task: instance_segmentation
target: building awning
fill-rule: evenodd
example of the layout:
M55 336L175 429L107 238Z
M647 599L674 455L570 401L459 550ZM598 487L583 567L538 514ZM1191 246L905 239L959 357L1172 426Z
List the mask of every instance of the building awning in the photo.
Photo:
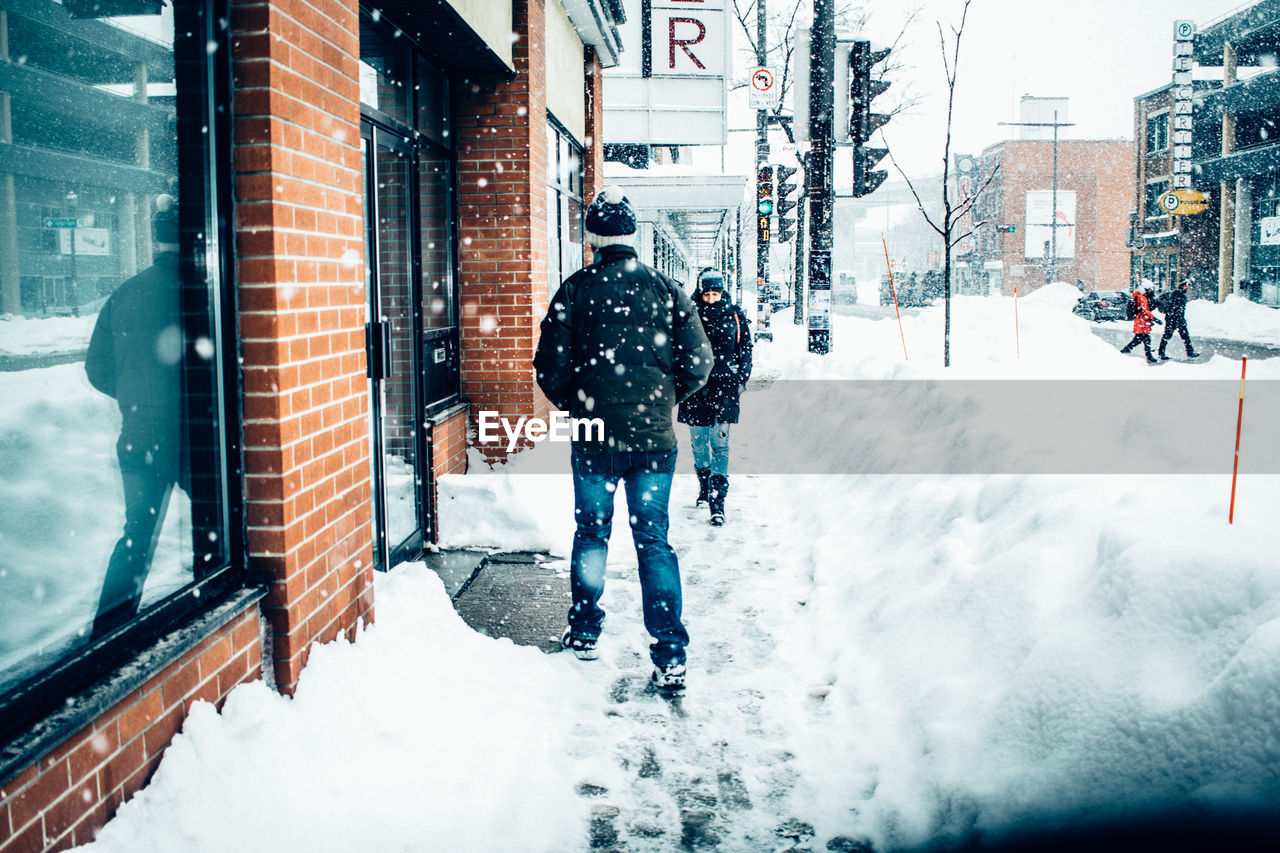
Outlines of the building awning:
M1280 173L1280 142L1248 149L1228 155L1193 161L1193 183L1201 187L1212 186L1222 182L1230 182L1242 178L1251 178L1256 176Z
M1152 234L1146 234L1142 235L1143 246L1147 248L1174 246L1179 245L1180 241L1180 236L1178 231L1174 230Z
M497 54L485 41L446 0L375 0L376 11L415 41L419 47L432 62L447 72L484 77L512 78L515 74L505 59Z
M1280 37L1280 0L1261 0L1247 8L1204 27L1194 38L1194 59L1198 65L1216 67L1223 65L1224 44L1230 43L1236 51L1238 64L1242 66L1256 66L1274 63L1275 46Z
M634 170L623 168L626 174L610 171L605 180L606 185L621 186L642 221L665 221L696 256L693 261L712 262L718 238L744 203L748 176L707 175L661 170Z
M621 0L562 0L563 7L585 45L594 47L604 68L617 66L622 48L621 37L616 26L626 20Z

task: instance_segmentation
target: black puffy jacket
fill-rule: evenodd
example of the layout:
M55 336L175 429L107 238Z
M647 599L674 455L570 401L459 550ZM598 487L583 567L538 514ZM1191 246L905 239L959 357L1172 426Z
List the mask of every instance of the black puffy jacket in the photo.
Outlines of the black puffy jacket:
M710 378L705 386L682 403L677 414L679 422L697 426L711 426L716 423L738 423L740 411L739 402L741 393L751 375L753 348L752 339L746 316L740 307L729 302L726 295L718 303L710 304L695 296L695 305L712 348L715 362Z
M604 423L604 441L577 441L574 448L586 453L625 452L665 452L677 446L670 410L705 384L714 364L711 349L690 299L674 281L640 262L634 248L610 245L597 250L595 262L569 277L557 291L541 324L541 336L533 362L539 386L554 405L576 418L601 418Z

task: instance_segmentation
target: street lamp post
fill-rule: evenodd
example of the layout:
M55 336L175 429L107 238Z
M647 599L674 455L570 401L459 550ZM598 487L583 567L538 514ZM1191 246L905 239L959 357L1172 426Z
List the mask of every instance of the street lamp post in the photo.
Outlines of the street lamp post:
M1058 129L1062 127L1073 126L1074 122L1058 122L1058 111L1055 109L1052 122L999 122L1003 126L1036 127L1053 127L1052 147L1053 153L1051 215L1050 227L1051 231L1050 250L1046 275L1046 283L1052 283L1056 274L1057 258L1057 250L1056 229L1060 226L1057 219L1058 195L1058 144L1059 140Z
M70 209L72 223L69 236L70 248L70 278L69 295L71 302L72 316L79 317L76 259L76 233L78 209L78 196L73 190L68 192L65 198L67 204Z

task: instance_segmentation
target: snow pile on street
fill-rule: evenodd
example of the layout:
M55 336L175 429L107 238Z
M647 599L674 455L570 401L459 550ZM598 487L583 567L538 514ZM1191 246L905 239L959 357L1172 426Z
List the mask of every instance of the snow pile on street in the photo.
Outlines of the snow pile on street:
M1280 310L1256 303L1239 294L1233 294L1220 304L1200 299L1189 301L1186 314L1188 326L1194 339L1198 336L1261 343L1280 348Z
M440 583L421 566L403 566L377 581L377 623L358 640L316 649L292 702L256 684L236 689L221 717L201 706L169 750L152 784L124 808L94 846L99 851L254 849L587 850L599 819L617 833L619 850L662 851L700 845L727 851L782 850L798 839L814 850L895 849L1140 813L1275 806L1280 792L1280 575L1274 552L1280 477L1242 476L1233 526L1226 523L1231 471L1213 477L837 476L731 476L727 526L715 531L690 504L695 489L681 427L682 459L672 498L672 542L681 558L691 674L687 697L670 702L644 689L648 671L635 564L624 508L614 514L600 662L582 663L471 634L456 620ZM835 317L835 351L826 359L806 353L804 330L775 320L775 342L756 349L762 373L787 378L1239 378L1237 361L1151 368L1097 339L1053 290L1018 302L1022 358L1017 358L1012 299L957 298L951 371L941 369L941 307L903 317L912 360L903 362L896 322ZM501 470L472 457L470 474L440 480L441 524L449 544L570 552L573 486L567 476L535 476L548 457L567 468L564 446L543 444ZM963 408L936 411L940 434L965 438ZM836 462L849 447L836 436L811 452ZM1255 375L1276 378L1280 363L1259 360Z
M378 578L378 626L362 633L354 645L341 641L315 648L294 700L286 699L258 681L233 691L220 715L208 703L197 703L147 789L125 805L89 848L125 851L358 851L409 850L492 851L513 849L566 852L579 844L587 808L574 792L573 760L565 754L566 720L584 712L576 706L592 698L569 657L554 657L475 634L457 616L438 578L417 564Z
M10 314L0 314L0 355L27 355L60 352L74 352L86 349L97 317L96 313L91 315L75 317L28 318Z

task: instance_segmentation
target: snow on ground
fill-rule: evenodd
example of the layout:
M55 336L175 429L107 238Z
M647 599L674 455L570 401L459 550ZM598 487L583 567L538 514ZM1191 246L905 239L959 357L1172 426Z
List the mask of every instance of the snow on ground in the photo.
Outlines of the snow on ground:
M92 847L98 851L312 849L585 850L596 840L629 851L665 851L700 845L727 851L780 850L799 838L815 850L850 850L858 840L886 849L1158 809L1273 806L1280 794L1280 575L1274 555L1280 477L1244 476L1232 526L1226 524L1229 476L732 476L727 526L713 530L690 504L696 488L684 447L672 503L671 539L682 559L691 674L687 696L666 700L650 691L634 558L623 510L615 516L600 661L587 663L479 636L457 621L438 579L421 565L404 565L377 580L378 622L357 640L315 649L293 701L252 683L235 690L221 715L201 705L171 747L150 786L124 806ZM1225 359L1151 369L1098 340L1047 291L1020 301L1021 358L1016 358L1011 299L957 299L953 373L984 378L1238 377L1238 364ZM565 448L544 444L501 470L446 477L440 483L443 544L551 550L548 583L563 583L573 533L570 478L524 473L565 461ZM774 343L757 349L762 373L795 378L920 378L941 376L940 307L904 318L911 360L903 364L896 323L837 317L832 357L809 356L799 330L776 323ZM1259 360L1255 374L1274 379L1280 363ZM835 457L846 450L834 440L812 452Z
M11 314L0 314L0 355L28 355L58 352L72 352L86 349L97 317L96 313L91 315L74 317L27 318Z

